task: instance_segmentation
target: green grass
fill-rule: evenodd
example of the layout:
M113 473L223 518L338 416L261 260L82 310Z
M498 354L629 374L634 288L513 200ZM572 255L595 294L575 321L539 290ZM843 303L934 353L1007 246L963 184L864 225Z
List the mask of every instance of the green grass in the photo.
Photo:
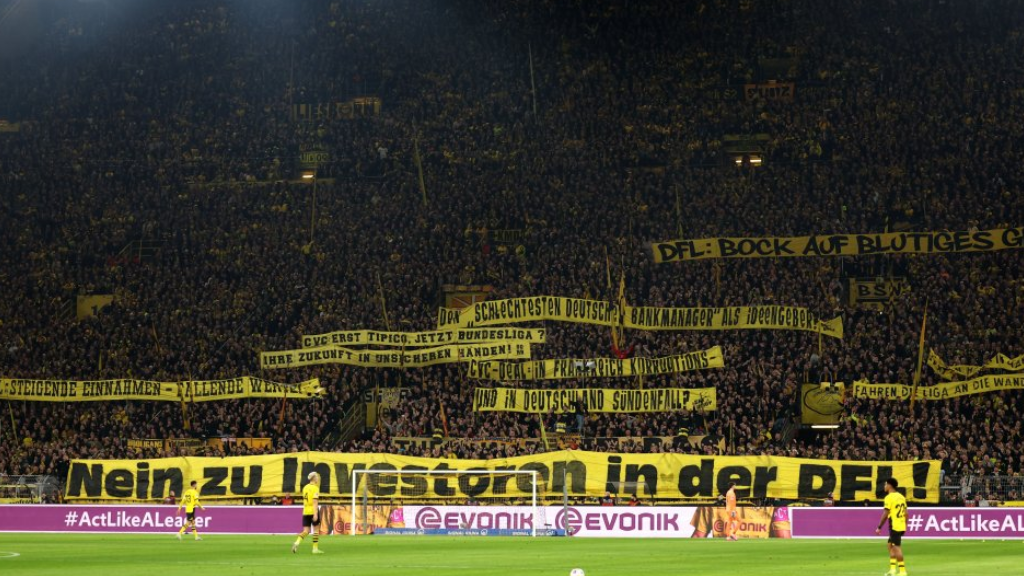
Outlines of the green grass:
M567 576L572 567L582 567L588 576L735 575L777 576L812 575L858 575L881 576L887 569L885 540L805 540L723 541L556 538L434 537L324 537L320 545L326 554L313 557L308 538L298 555L289 552L293 536L205 536L203 541L177 541L173 535L0 534L0 575L64 576L181 575L193 576L327 574L378 575ZM1021 574L1024 545L1019 541L909 541L904 542L910 575L957 576L964 574Z

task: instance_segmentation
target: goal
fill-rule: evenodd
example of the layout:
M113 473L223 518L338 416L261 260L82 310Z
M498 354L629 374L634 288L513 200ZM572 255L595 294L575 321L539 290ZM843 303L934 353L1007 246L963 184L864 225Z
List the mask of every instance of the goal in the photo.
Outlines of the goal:
M529 529L531 536L537 536L537 528L548 528L544 507L538 505L538 492L544 489L544 479L536 470L390 470L352 469L352 511L351 534L368 533L371 525L370 517L388 517L394 508L403 504L435 503L440 500L450 505L466 504L470 501L478 503L513 505L523 509L531 518ZM457 526L462 529L473 526Z

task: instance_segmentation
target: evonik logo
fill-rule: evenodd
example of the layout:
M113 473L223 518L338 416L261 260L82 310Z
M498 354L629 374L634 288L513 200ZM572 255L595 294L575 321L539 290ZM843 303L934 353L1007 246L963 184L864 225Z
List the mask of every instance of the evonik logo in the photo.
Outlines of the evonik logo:
M628 509L601 507L580 510L574 507L556 513L555 526L566 530L570 534L576 534L581 531L610 533L655 532L675 533L680 531L679 513L636 508Z
M505 510L492 512L484 509L469 511L449 511L443 512L433 507L424 507L417 512L413 525L418 528L429 529L506 529L510 530L519 529L531 529L535 523L532 510L517 511Z

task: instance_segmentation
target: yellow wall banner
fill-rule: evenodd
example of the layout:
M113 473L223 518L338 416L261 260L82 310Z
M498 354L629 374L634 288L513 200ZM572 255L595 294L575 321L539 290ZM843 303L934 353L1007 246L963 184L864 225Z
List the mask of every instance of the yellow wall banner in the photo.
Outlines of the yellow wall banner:
M441 332L461 327L551 320L564 322L579 323L653 331L692 330L773 329L810 331L842 339L843 331L841 318L822 320L813 312L804 308L785 306L685 307L620 307L604 301L559 297L539 296L535 297L478 302L472 306L461 309L443 308L439 310L437 326Z
M289 384L283 384L252 377L242 377L234 379L211 381L197 381L181 382L183 399L192 402L200 402L241 398L306 398L323 395L324 391L319 382L316 378L293 385Z
M1019 390L1024 389L1024 374L1012 374L1008 375L988 375L961 382L949 382L928 386L918 386L916 394L916 400L942 400L977 394L1009 390ZM865 381L858 381L853 384L852 397L857 398L893 400L910 400L913 389L912 385L898 384L872 384Z
M625 327L642 330L723 330L746 329L795 330L815 332L827 336L842 339L843 335L842 319L838 317L828 320L821 319L813 312L805 308L771 305L766 306L753 306L686 308L648 307L627 307Z
M40 380L34 379L0 379L0 399L9 400L42 401L61 402L84 401L135 400L179 401L181 397L179 383L171 382L161 382L127 379L95 381Z
M307 398L325 393L317 378L294 384L283 384L246 376L232 379L207 381L162 382L128 379L93 381L42 380L24 379L0 379L0 400L10 400L63 402L136 400L201 402L245 398Z
M437 325L439 330L471 326L488 326L512 323L550 320L608 326L615 324L619 321L617 308L608 302L574 298L547 296L528 297L479 302L462 309L440 308Z
M652 454L604 453L571 450L489 460L448 460L385 454L307 452L219 458L196 457L132 460L72 460L68 476L65 498L71 501L117 499L148 501L160 500L172 490L179 494L189 481L196 480L205 499L234 499L299 493L310 471L321 475L321 497L334 498L364 493L380 498L464 500L469 497L525 497L532 492L529 476L500 474L512 470L535 470L543 481L538 490L541 497L561 497L564 485L571 496L595 496L633 492L632 483L639 483L642 495L660 499L713 498L724 492L730 482L736 482L738 498L824 499L829 492L845 502L883 498L885 478L895 477L911 501L938 502L940 461L890 462L818 460L768 456L706 456L669 453ZM456 469L495 470L498 475L460 474L421 476L396 473ZM352 470L367 469L393 474L373 476L359 475L359 485L353 487Z
M970 378L983 370L1003 370L1009 372L1019 372L1024 371L1024 354L1014 358L1009 357L1001 352L982 365L947 365L934 349L930 349L927 362L929 367L943 378L949 380L960 378Z
M546 331L542 328L531 329L525 328L499 327L501 328L469 328L420 332L393 332L366 330L340 331L316 335L305 335L302 339L303 348L309 348L327 346L362 346L375 345L404 347L419 347L466 343L483 343L499 341L514 340L537 344L546 342Z
M992 251L1024 247L1024 227L968 231L909 232L865 234L845 234L790 237L745 237L686 239L651 243L655 263L727 258L760 258L822 256L854 256L880 254L911 253L925 254Z
M488 359L527 359L532 355L529 342L513 341L504 341L480 344L459 344L412 350L393 349L381 350L353 349L333 346L265 352L260 352L260 365L261 369L290 368L328 364L338 364L374 368L415 368L443 364Z
M141 450L170 450L175 449L193 452L204 445L204 441L196 438L171 438L167 439L126 439L128 449Z
M496 362L490 361L470 362L468 373L469 378L486 380L507 381L536 380L552 380L574 378L592 378L625 377L640 375L653 375L679 373L696 370L724 367L724 358L720 347L716 346L705 350L670 356L654 358L630 358L622 360L615 358L565 359L541 360L522 362Z
M717 409L716 388L686 389L675 388L634 390L612 389L579 389L539 390L504 388L477 388L474 392L473 410L482 412L571 413L577 400L581 400L588 412L635 413L690 411L698 410L713 411Z

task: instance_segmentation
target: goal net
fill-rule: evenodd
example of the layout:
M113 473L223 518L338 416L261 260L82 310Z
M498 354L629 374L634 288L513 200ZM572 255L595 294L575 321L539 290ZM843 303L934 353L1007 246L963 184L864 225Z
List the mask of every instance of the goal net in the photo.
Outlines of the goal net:
M537 530L549 527L544 507L539 505L539 495L545 488L544 479L536 470L494 471L477 469L471 470L426 470L408 471L357 469L352 471L352 512L351 534L366 534L372 531L377 519L394 517L392 512L401 506L418 505L472 506L481 505L514 506L530 516L529 529L531 536L536 536ZM460 520L454 525L449 521L442 527L459 529L478 528ZM507 526L522 529L526 526ZM502 530L506 526L492 526Z

